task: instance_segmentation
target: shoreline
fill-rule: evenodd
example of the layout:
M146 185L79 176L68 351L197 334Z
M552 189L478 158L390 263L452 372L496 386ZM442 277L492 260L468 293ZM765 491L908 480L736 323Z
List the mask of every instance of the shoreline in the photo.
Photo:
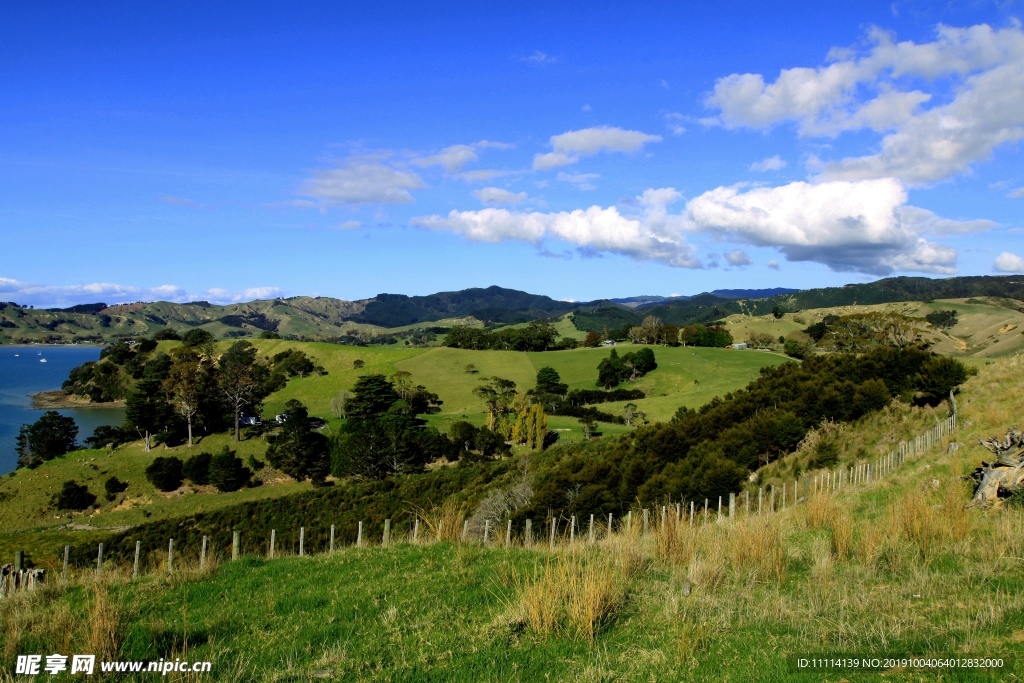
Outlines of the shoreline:
M75 395L64 394L61 390L51 390L38 392L30 395L32 400L31 407L37 410L69 409L110 408L125 408L125 401L114 401L103 403L95 403L88 399Z

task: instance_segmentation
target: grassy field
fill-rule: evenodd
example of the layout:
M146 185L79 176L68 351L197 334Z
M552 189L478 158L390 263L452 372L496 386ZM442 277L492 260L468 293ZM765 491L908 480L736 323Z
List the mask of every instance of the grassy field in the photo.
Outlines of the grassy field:
M108 567L102 576L82 569L66 587L57 585L0 604L4 681L17 653L94 652L115 659L180 659L213 661L213 672L202 679L224 681L789 681L1015 681L1024 676L1024 509L967 509L970 492L962 478L986 452L971 443L1013 425L1024 390L1020 359L1007 357L984 367L959 396L962 430L947 439L966 445L950 454L944 441L880 480L831 495L820 494L775 514L691 525L671 514L648 535L598 532L598 542L520 548L518 531L513 548L445 540L414 545L400 538L393 547L342 548L333 555L214 562L200 572L194 547L181 547L172 576L158 553L140 580L128 580L128 567ZM940 674L893 669L883 672L791 673L789 657L799 654L965 655L1007 658L1010 668L991 674L945 671ZM878 455L942 417L941 411L897 405L840 431L840 466ZM464 510L425 510L424 537L436 528L446 540L457 535ZM800 450L775 468L792 466L804 455ZM170 674L169 680L201 680Z

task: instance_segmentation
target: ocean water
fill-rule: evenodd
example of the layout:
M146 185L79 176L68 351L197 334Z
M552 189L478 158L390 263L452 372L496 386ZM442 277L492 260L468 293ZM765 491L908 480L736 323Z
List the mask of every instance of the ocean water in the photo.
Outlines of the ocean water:
M30 396L36 392L59 389L71 369L87 361L98 360L101 348L96 346L9 346L0 346L0 475L15 470L17 461L16 440L21 424L36 422L44 411L32 409ZM79 428L79 442L91 435L98 425L119 425L124 419L124 410L116 408L59 409L60 414L74 418Z

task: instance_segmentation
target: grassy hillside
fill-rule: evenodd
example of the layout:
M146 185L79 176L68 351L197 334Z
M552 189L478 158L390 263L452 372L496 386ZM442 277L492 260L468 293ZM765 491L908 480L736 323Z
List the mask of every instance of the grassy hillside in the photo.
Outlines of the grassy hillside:
M93 571L82 571L69 584L1 603L4 671L9 673L15 653L106 649L111 658L212 660L213 680L504 681L779 681L878 681L876 672L790 673L787 660L796 654L963 655L1007 658L1010 667L997 672L920 672L892 669L880 675L885 681L1012 681L1024 676L1024 509L967 509L970 492L962 478L988 453L975 445L978 437L1002 433L1015 421L1024 392L1020 358L995 360L968 382L959 398L961 431L881 480L828 495L819 494L775 514L709 522L653 524L650 535L639 535L639 510L633 532L607 536L600 526L596 545L560 538L556 549L520 547L519 528L513 548L449 541L412 545L399 538L396 547L341 548L335 553L267 560L262 554L226 563L226 546L217 545L218 561L198 570L195 546L181 547L172 577L157 553L140 581L128 581L126 568L109 567L98 581ZM941 410L897 405L839 431L839 467L878 456L946 414ZM445 538L457 537L463 512L453 508L424 512L423 535L438 527ZM798 452L774 468L796 467L804 453ZM946 441L964 444L948 453Z
M160 493L144 477L145 468L156 456L173 455L184 459L197 452L216 453L228 445L245 461L250 455L265 461L266 440L252 439L236 444L225 433L202 438L191 451L182 446L144 452L141 441L124 445L115 450L78 451L33 470L20 470L0 479L0 553L4 557L20 547L48 555L77 537L157 520L188 515L250 501L278 497L310 489L310 483L299 484L269 468L260 473L264 486L221 494L211 487L186 486L174 493ZM484 378L497 375L516 381L521 391L534 387L537 370L547 364L556 368L571 388L594 388L597 363L611 352L607 349L585 349L531 354L499 351L476 351L444 348L417 349L388 347L358 347L279 340L253 340L261 356L269 357L289 348L299 348L328 371L326 375L295 378L265 401L264 414L275 415L291 397L302 400L313 414L333 420L329 399L339 391L351 389L360 375L405 370L444 401L441 414L429 416L431 423L444 431L455 420L467 420L480 426L485 420L484 404L472 392ZM760 367L785 361L778 355L710 349L655 349L659 367L635 384L650 396L634 402L653 419L668 419L680 405L698 406L717 396L741 387L757 376ZM67 479L86 485L98 496L97 509L86 514L56 514L49 501ZM548 427L558 431L561 442L582 440L579 424L574 418L550 416ZM103 499L103 484L111 475L130 483L129 490L111 503ZM613 435L629 431L624 425L600 424L602 434ZM621 412L622 404L610 403L601 408L615 414ZM161 342L161 350L167 351L176 342ZM473 364L478 372L466 373L466 365ZM356 359L365 362L361 369L353 367ZM700 377L699 391L692 379Z
M751 332L767 333L773 337L794 337L803 341L810 340L801 331L829 315L841 316L874 312L894 312L917 320L925 340L932 344L932 349L938 354L968 358L988 358L1012 354L1024 349L1024 304L1018 301L993 297L975 298L944 299L926 302L906 302L865 305L848 305L802 310L798 313L786 313L780 320L769 314L762 315L734 314L725 318L727 328L737 341L747 340ZM958 311L958 324L943 331L923 321L926 314L951 309Z

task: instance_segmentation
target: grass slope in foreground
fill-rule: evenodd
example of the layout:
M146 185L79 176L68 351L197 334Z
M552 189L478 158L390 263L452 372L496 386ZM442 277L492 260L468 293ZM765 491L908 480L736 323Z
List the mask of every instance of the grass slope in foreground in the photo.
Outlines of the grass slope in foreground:
M56 585L0 604L4 671L10 671L14 655L28 652L95 651L126 659L183 658L214 661L212 680L263 681L351 680L356 681L760 681L880 681L879 673L790 674L786 657L798 653L945 654L1007 657L1011 668L988 676L976 671L933 674L892 670L880 677L888 681L1019 680L1024 672L1024 510L1008 506L1000 510L966 509L970 491L962 478L986 452L973 445L979 436L1004 432L1024 395L1021 359L1008 357L985 367L960 395L962 430L951 437L966 446L949 454L944 442L880 481L819 497L774 515L699 525L670 523L646 537L619 533L592 546L523 549L448 542L344 549L333 554L270 560L254 557L197 570L194 549L183 549L171 577L158 565L137 582L127 580L128 567L113 568L100 578L85 570L65 588ZM860 448L872 455L889 451L893 438L930 425L940 412L895 405L839 433L841 467ZM448 515L448 536L460 527L458 514ZM435 527L442 517L428 514Z

